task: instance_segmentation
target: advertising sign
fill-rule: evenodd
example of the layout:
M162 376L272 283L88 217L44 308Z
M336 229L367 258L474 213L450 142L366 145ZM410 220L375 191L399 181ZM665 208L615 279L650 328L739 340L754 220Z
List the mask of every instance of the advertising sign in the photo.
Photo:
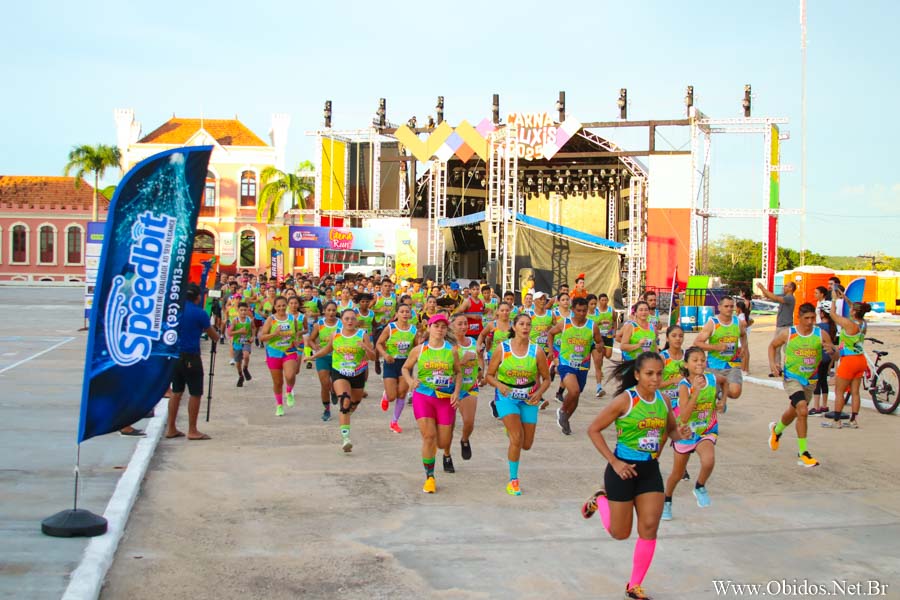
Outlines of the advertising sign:
M85 244L85 284L84 307L84 317L89 318L93 306L94 290L96 283L103 243L104 231L104 222L88 222Z

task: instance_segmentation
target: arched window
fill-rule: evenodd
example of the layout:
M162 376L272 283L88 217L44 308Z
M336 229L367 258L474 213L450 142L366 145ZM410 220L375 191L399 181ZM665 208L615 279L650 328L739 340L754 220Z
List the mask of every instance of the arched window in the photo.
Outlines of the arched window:
M251 230L245 230L240 233L239 267L255 268L256 264L257 235L255 231Z
M39 264L56 264L56 228L48 224L40 225L39 232Z
M83 263L83 245L84 237L82 228L77 225L69 225L66 229L66 265L79 265Z
M195 252L210 254L215 254L215 239L214 234L206 230L201 229L196 232L193 248Z
M28 264L29 260L29 231L27 225L21 224L17 224L12 227L10 236L11 244L11 263Z
M255 207L257 199L257 187L256 174L252 171L246 170L241 173L240 186L240 207Z
M208 170L205 185L203 200L199 212L200 216L215 216L215 211L217 195L217 180L216 176L213 172Z

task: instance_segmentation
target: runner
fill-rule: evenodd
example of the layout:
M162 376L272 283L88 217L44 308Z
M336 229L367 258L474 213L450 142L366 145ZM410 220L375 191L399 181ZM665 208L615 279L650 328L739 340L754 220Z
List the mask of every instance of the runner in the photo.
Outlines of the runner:
M850 311L851 317L847 318L838 314L837 309L838 300L845 300L844 293L838 286L833 291L834 297L830 309L830 316L839 329L840 357L836 370L835 387L835 416L833 422L823 421L822 427L842 428L840 417L845 404L845 396L849 387L852 402L851 415L848 426L855 429L859 427L857 418L860 408L860 391L861 379L868 368L863 346L867 325L864 317L872 309L868 303L853 302Z
M712 473L715 463L715 446L718 435L716 412L724 407L724 399L716 401L718 384L726 382L724 376L705 372L707 358L703 350L695 346L685 351L683 361L673 361L669 364L680 362L684 369L683 377L677 387L677 392L671 402L672 412L680 425L689 427L691 433L688 438L671 442L674 453L672 470L666 482L662 520L672 520L672 505L675 488L684 475L691 454L697 453L701 463L700 473L697 477L693 493L700 508L710 507L710 500L705 485ZM666 368L662 377L666 380ZM670 337L673 328L669 327Z
M647 301L638 301L635 305L633 314L634 320L626 321L619 332L621 353L624 361L634 360L640 352L657 352L657 333L649 321L650 310Z
M611 358L613 349L615 332L615 312L609 305L609 296L605 293L601 293L597 299L597 305L594 318L594 327L595 345L592 355L595 367L595 375L597 384L595 398L602 398L606 393L602 388L603 374L602 370L604 359ZM597 342L598 337L602 344Z
M509 338L512 325L510 318L511 306L505 302L501 302L496 312L496 320L488 323L479 336L477 340L477 345L478 351L486 357L485 362L490 363L493 351L505 340Z
M465 316L469 325L467 335L477 341L484 327L485 302L479 298L478 294L479 290L479 285L476 281L472 281L469 286L470 293L468 297L453 311L453 315L461 314Z
M678 387L684 378L685 354L683 349L684 331L679 325L673 325L666 330L666 344L660 355L664 361L663 379L660 385L660 390L671 408L678 399Z
M643 300L647 302L649 310L648 321L653 327L658 336L661 331L663 326L663 321L658 306L658 298L656 292L651 290L646 290L643 295Z
M723 413L727 408L727 399L738 399L742 392L743 372L741 368L741 350L747 344L746 325L734 316L735 303L733 298L726 296L719 303L717 316L709 318L693 343L707 353L707 367L711 373L722 376L728 382L723 388L725 392L724 397L726 403L723 407Z
M531 342L537 344L543 351L547 358L548 368L548 373L553 363L552 346L548 333L553 326L553 314L547 309L548 295L539 291L534 293L534 307L531 315L532 319L532 324L530 336ZM539 410L545 410L550 403L543 399Z
M423 311L425 304L425 293L422 287L422 279L414 279L412 283L412 288L410 291L410 295L413 302L415 311L419 313Z
M469 439L473 431L476 412L479 388L479 374L484 372L483 357L476 351L477 343L468 335L470 322L465 314L456 314L451 321L451 329L454 337L460 365L462 372L462 383L459 395L459 410L463 423L461 437L461 453L463 460L470 460L472 455L471 447ZM451 431L451 443L453 432ZM448 457L449 452L444 453ZM449 465L452 466L452 458Z
M521 451L530 449L533 444L538 413L538 407L541 403L543 394L550 386L546 355L541 348L530 340L531 318L527 315L521 314L516 317L508 340L501 343L491 359L485 380L497 390L496 408L498 417L503 421L509 439L508 452L509 480L506 490L509 495L520 496L521 492L518 475L518 470Z
M427 329L427 323L434 315L438 314L439 308L437 304L437 298L434 296L428 296L425 301L425 308L420 314L418 323L421 327L423 331Z
M245 302L239 302L238 307L238 314L230 320L227 330L227 336L232 340L233 360L239 377L235 387L243 387L244 381L250 381L252 377L248 369L252 346L252 341L256 333L252 319L249 315L249 305Z
M352 291L348 283L348 285L342 288L340 295L340 302L337 303L337 314L342 314L344 310L357 308L352 299Z
M587 298L589 294L585 286L585 274L581 273L576 277L575 281L575 285L574 289L570 293L571 299L580 298Z
M394 316L397 306L397 297L393 290L393 285L390 279L385 278L381 281L378 295L373 307L375 318L373 324L372 339L379 340L382 333ZM382 372L381 361L375 360L375 372L380 375Z
M815 325L815 306L810 303L804 303L799 308L799 314L796 326L792 326L775 337L769 345L768 354L771 372L780 375L783 368L778 364L776 352L784 345L784 364L783 377L784 388L790 399L790 405L778 421L770 423L769 448L774 451L779 448L780 439L785 429L796 419L796 428L798 447L798 464L805 467L814 467L820 464L808 451L807 444L808 426L807 422L808 408L815 387L819 364L822 359L824 351L833 352L833 346L830 337Z
M559 338L560 343L559 362L558 370L561 382L566 391L562 407L557 409L557 422L564 435L572 435L569 420L577 409L580 395L586 384L594 341L593 328L587 319L588 301L584 298L575 298L572 302L572 316L559 321L548 331L551 342Z
M558 294L554 302L555 306L551 309L554 319L554 325L573 315L570 306L571 299L568 294L568 285L563 285L560 289L566 289ZM556 338L553 342L552 347L552 353L553 363L550 370L551 382L554 378L558 368L560 345L560 338ZM564 387L561 380L555 396L557 401L561 403L563 402Z
M415 344L417 329L411 321L411 307L402 303L398 308L396 322L391 322L383 329L375 347L384 361L383 373L384 389L381 404L382 410L386 412L391 402L395 404L389 428L396 433L402 433L402 429L398 422L406 403L408 390L407 382L401 376L401 368Z
M284 416L284 402L291 408L294 404L293 388L299 367L297 351L295 347L296 323L287 313L287 300L282 296L278 296L273 301L274 313L267 318L263 325L262 330L258 335L260 342L264 344L266 349L266 362L271 374L276 405L276 416Z
M437 448L449 448L452 442L451 436L462 383L462 373L459 366L458 353L446 339L449 322L444 314L432 316L428 323L428 338L426 342L414 348L402 368L403 375L413 393L413 408L422 438L422 459L426 474L423 493L436 493L434 470Z
M636 360L624 362L615 369L614 376L621 378L621 384L614 399L601 410L588 429L588 434L595 447L608 462L604 475L604 489L595 492L582 507L583 518L589 518L599 511L603 527L614 539L623 540L631 536L633 514L637 514L638 537L633 554L633 569L626 587L626 599L648 599L642 588L643 580L651 564L656 545L656 538L664 501L663 483L657 459L661 438L666 434L676 441L691 434L687 426L678 426L662 395L658 391L664 366L661 357L652 351L638 354ZM616 429L617 439L615 451L611 451L602 434L613 423Z
M317 352L331 341L335 333L339 330L341 323L337 316L337 305L333 301L327 303L323 309L324 317L319 319L313 326L312 332L309 338L309 344L313 352ZM315 366L320 384L320 396L323 409L322 420L327 421L331 419L329 398L332 404L337 404L337 399L332 388L331 373L332 356L327 355L314 360Z
M351 416L362 400L365 386L365 374L368 368L368 360L375 360L377 355L369 335L360 325L355 311L349 309L342 312L340 329L335 333L325 347L320 349L310 357L315 359L332 355L331 370L332 385L339 404L340 413L339 420L343 452L348 453L352 451L353 445L350 439Z
M832 362L830 355L825 354L820 363L818 373L818 379L816 387L814 391L814 406L807 411L810 416L821 416L830 411L828 407L829 393L828 376ZM830 301L825 301L827 309L824 313L817 307L817 317L822 319L816 324L834 340L838 338L836 326L830 315Z

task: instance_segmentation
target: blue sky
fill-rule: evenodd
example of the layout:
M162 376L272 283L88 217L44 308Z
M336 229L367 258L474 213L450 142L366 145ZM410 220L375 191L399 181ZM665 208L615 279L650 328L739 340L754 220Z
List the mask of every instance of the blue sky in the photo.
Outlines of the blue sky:
M86 0L72 3L37 1L6 5L0 27L0 53L4 58L5 93L0 95L5 143L0 148L0 174L59 174L73 144L115 143L113 108L132 107L147 133L171 116L231 117L235 114L261 136L267 133L272 111L292 114L287 164L312 158L312 142L303 132L320 126L323 101L333 100L335 128L361 128L372 118L379 96L388 98L388 118L396 122L433 115L436 95L446 96L445 116L451 123L490 116L491 93L501 93L501 112L552 110L559 90L566 90L568 113L582 120L615 119L618 88L628 88L630 119L681 117L685 85L695 85L696 105L712 117L737 117L744 83L753 84L753 115L787 116L791 121L782 160L796 169L782 177L782 206L800 206L800 87L799 0L736 2L467 2L432 4L379 1L351 2L143 2ZM900 132L896 110L900 87L895 60L900 54L896 23L900 22L900 4L889 2L854 3L810 0L808 23L808 248L827 254L900 253L900 175L891 149ZM715 138L711 185L714 207L762 206L761 137ZM727 233L761 239L762 220L713 220L712 237ZM783 217L780 244L799 248L799 217ZM664 133L678 147L687 137Z

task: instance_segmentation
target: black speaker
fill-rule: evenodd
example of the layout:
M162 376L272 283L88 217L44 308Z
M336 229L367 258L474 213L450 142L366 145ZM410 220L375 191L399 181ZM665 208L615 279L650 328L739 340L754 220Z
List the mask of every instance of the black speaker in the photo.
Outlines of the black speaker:
M436 277L436 265L423 265L423 279L428 280L434 281Z
M498 284L498 262L494 260L495 261L488 261L486 267L486 279L489 285L496 288Z

